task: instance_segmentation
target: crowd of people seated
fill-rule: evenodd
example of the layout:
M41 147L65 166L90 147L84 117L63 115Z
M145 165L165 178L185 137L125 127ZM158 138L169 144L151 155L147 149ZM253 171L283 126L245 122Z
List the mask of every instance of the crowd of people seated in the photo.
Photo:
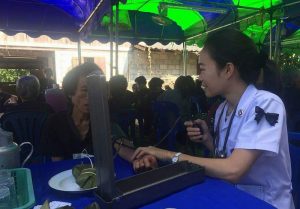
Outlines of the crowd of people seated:
M184 121L191 120L198 118L205 119L211 130L213 129L214 118L214 114L218 106L224 99L217 97L207 99L201 87L201 83L197 78L195 82L191 76L179 76L176 80L173 89L168 86L163 90L164 81L160 78L156 77L151 78L148 83L148 88L146 78L142 76L137 77L133 86L132 91L128 91L128 80L122 75L117 75L110 78L108 82L109 93L109 105L111 120L118 125L127 137L134 141L135 145L155 145L163 136L157 134L157 129L163 129L157 126L160 115L155 107L155 103L168 102L173 104L178 108L180 120L173 118L170 125L165 124L165 129L171 129L172 123L178 123L180 128L176 131L176 138L173 143L179 143L179 147L186 142L186 132L183 125ZM46 103L45 96L46 89L52 89L56 86L53 77L51 69L44 69L41 74L34 70L31 75L20 77L16 83L16 95L8 94L4 92L0 92L0 110L1 114L18 110L30 110L47 112L50 116L47 122L48 129L53 129L51 125L57 125L62 114L53 115L55 108ZM299 83L297 79L300 75L294 75L292 81L284 90L281 96L285 102L288 116L289 128L295 131L299 130L299 120L294 122L299 114L297 96ZM65 112L64 119L72 112L74 107L79 104L77 101L73 107L70 94L66 89L66 84L67 80L65 78L62 90L58 89L65 98L63 102L68 101L63 112ZM90 135L89 130L85 126L82 135L73 130L73 135L69 137L64 136L65 140L69 138L79 137L84 138ZM54 132L45 130L49 138L53 138ZM63 122L59 127L63 127L67 124ZM86 69L85 76L90 72ZM85 149L90 150L89 145ZM79 117L79 121L84 120ZM67 150L71 146L66 146ZM66 78L69 78L67 73ZM94 68L87 68L92 70ZM52 150L59 150L53 148ZM162 135L168 134L167 132Z
M127 79L121 75L115 75L109 81L109 86L110 92L109 105L111 118L114 122L118 123L123 130L130 138L134 140L135 145L152 145L157 144L160 140L164 140L163 137L167 138L167 135L172 135L174 142L179 149L190 149L187 144L186 133L183 125L184 121L199 117L209 121L209 125L213 127L213 118L216 108L222 99L212 99L208 100L205 96L203 91L200 87L198 81L194 81L191 76L180 76L176 79L175 84L173 89L169 87L165 89L162 88L164 82L161 78L155 77L151 78L148 83L148 88L146 78L142 76L137 77L133 86L133 92L127 90L128 86ZM165 105L169 104L175 106L178 110L179 115L174 118L171 114L172 108L170 107L165 111L160 111L162 102ZM162 118L167 118L166 120L162 122ZM166 146L165 142L160 144ZM176 132L174 135L172 131Z
M49 157L53 160L71 158L74 153L79 153L83 151L92 152L90 126L89 121L88 104L81 102L85 100L79 95L87 92L86 87L79 88L83 85L81 78L87 75L97 67L86 62L66 74L62 84L62 89L58 89L53 78L52 69L46 69L42 71L32 70L30 75L23 76L18 79L16 83L16 95L8 94L4 92L0 92L1 104L1 114L17 111L34 111L47 113L47 119L42 123L43 131L40 137L42 147L38 150L43 150L43 154ZM129 91L127 79L122 75L117 75L110 78L108 82L109 96L109 105L111 120L114 124L112 130L121 130L122 133L113 133L116 135L120 135L134 141L134 145L155 145L166 133L160 133L159 137L156 129L161 128L156 125L159 115L155 111L154 105L158 102L169 102L174 104L179 109L180 121L171 121L171 125L176 122L181 126L181 130L176 132L177 139L185 138L185 131L183 127L183 122L201 113L207 114L208 109L207 100L201 88L196 90L196 84L190 76L180 76L176 79L174 89L170 87L163 89L164 82L161 78L155 77L151 78L147 86L147 81L144 76L140 76L135 79L136 91ZM57 111L57 107L44 98L48 91L59 90L64 97L65 108ZM80 73L79 79L74 81L74 72ZM164 129L171 129L167 125ZM119 128L115 128L116 123ZM81 68L85 70L77 70Z

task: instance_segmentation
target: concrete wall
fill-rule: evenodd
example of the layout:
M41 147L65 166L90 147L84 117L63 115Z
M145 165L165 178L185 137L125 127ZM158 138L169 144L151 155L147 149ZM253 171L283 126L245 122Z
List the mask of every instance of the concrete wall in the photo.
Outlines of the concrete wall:
M77 43L73 42L66 38L54 40L46 36L41 36L37 38L32 38L22 33L17 34L14 36L8 36L0 31L0 56L30 56L42 58L47 62L42 67L49 67L55 71L54 74L58 83L60 84L64 76L70 69L78 64L78 58ZM153 77L159 77L165 80L165 84L173 85L174 82L177 77L184 74L183 69L183 60L182 51L178 50L167 50L163 48L166 46L153 47L149 50L149 47L140 45L134 46L128 43L125 43L119 47L119 74L123 74L131 84L137 76L144 75L149 80ZM91 43L81 43L81 49L82 63L85 58L93 58L94 62L100 66L105 72L108 80L110 77L110 43L104 44L96 41ZM195 53L189 52L187 59L187 73L190 75L195 75L197 70L197 57Z
M181 51L164 51L154 50L150 51L146 50L145 51L137 49L134 49L129 52L128 59L128 66L129 72L126 72L126 75L131 84L137 76L143 75L147 78L148 82L152 77L159 77L164 80L166 84L173 86L175 80L179 75L184 75L183 68L183 56ZM187 58L187 75L196 75L197 71L197 54L190 52Z
M77 51L71 50L55 50L55 60L56 78L58 83L61 83L65 74L79 63ZM108 80L110 77L110 53L108 50L90 51L85 50L81 52L82 60L82 64L84 61L84 59L89 58L93 58L94 62L103 70ZM127 72L128 70L128 50L124 50L126 51L119 51L119 62L118 60L119 66L119 74L123 74Z
M129 87L134 83L134 79L140 75L144 75L148 81L153 77L159 77L164 80L167 85L173 86L175 79L179 76L184 74L183 69L183 59L182 52L178 51L151 51L150 55L148 50L145 51L137 49L129 49L127 50L119 51L119 74L123 74L128 80L130 84ZM77 51L63 50L55 50L55 60L56 78L58 83L61 83L64 76L70 69L78 64ZM110 78L110 52L105 50L101 51L82 51L82 58L93 57L95 63L99 65L104 71L108 81ZM187 69L188 75L196 75L196 71L197 57L195 53L188 53Z

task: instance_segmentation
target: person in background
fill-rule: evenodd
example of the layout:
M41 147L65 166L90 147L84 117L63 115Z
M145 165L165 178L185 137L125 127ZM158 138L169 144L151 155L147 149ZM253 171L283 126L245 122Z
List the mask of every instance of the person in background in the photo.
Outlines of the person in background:
M163 80L157 77L152 77L154 78L151 78L148 84L150 92L150 101L153 102L157 100L157 98L165 91L162 88L162 86L164 82Z
M30 75L32 75L36 76L39 81L40 86L40 90L39 94L38 99L39 100L44 102L45 100L45 91L47 88L47 80L44 75L43 70L39 69L33 69L31 70L30 71Z
M193 78L191 81L187 76L180 76L175 80L174 89L168 90L167 90L160 95L157 99L157 101L165 101L173 103L177 106L180 112L180 114L181 118L186 120L190 118L191 112L191 103L190 98L193 92L194 84Z
M5 111L5 109L7 105L16 104L18 101L18 97L15 95L10 94L6 92L2 91L2 89L0 89L0 113L6 112Z
M88 97L86 76L94 71L102 71L95 63L85 63L80 65L79 65L68 72L63 79L62 88L69 101L68 111L62 112L58 112L48 119L43 136L43 143L44 147L43 150L45 155L51 157L52 161L57 161L65 159L71 159L76 155L86 151L89 154L93 154L92 138ZM154 157L146 156L145 158L132 161L134 167L138 169L146 167L148 168L156 167L156 161ZM120 156L127 160L131 161L131 157L134 151L133 149L114 142L114 147L118 152ZM99 128L101 128L101 124L99 124Z
M135 99L134 95L131 91L127 90L128 84L127 79L122 75L117 75L112 77L109 81L110 96L109 101L110 112L113 113L117 113L127 109L133 108L133 107L135 103Z
M149 135L151 133L152 123L152 113L150 97L150 92L146 85L147 83L147 81L145 77L144 76L140 76L136 78L135 81L137 88L137 92L135 93L136 97L136 109L140 119L141 117L143 120L143 124L144 130L143 130L145 135ZM142 123L141 119L138 121Z
M49 113L53 113L52 109L49 105L44 102L39 100L38 98L40 94L40 85L39 81L37 77L33 75L26 75L28 76L23 76L18 79L16 83L16 90L17 96L21 99L17 101L14 97L11 97L10 100L9 105L6 105L5 112L10 112L18 110L22 110L27 111L25 110L36 111L43 111Z
M109 92L110 90L109 105L110 117L111 121L117 123L127 135L133 138L135 137L134 131L135 129L135 98L134 93L128 90L127 91L128 84L127 79L122 75L117 75L110 78L109 83Z
M135 83L133 84L132 85L132 92L135 93L137 92L137 84Z
M253 41L240 31L231 29L210 33L199 56L200 73L199 79L202 83L201 87L209 98L220 94L226 100L217 108L214 130L214 136L211 135L204 120L186 121L187 133L192 141L204 144L212 153L215 158L201 158L151 147L140 147L136 151L132 159L138 159L143 156L151 154L161 160L188 161L205 167L206 175L226 180L236 185L236 187L263 200L280 209L294 209L292 194L291 170L285 108L283 103L278 96L267 91L257 89L254 85L258 79L262 68L265 73L275 69L269 67L274 66L273 62L259 52ZM265 78L269 75L265 74Z
M57 84L53 78L53 72L51 68L46 68L44 69L43 70L44 76L46 80L46 88L49 89L54 88Z
M169 85L165 85L165 87L164 85L165 91L172 90L172 89Z

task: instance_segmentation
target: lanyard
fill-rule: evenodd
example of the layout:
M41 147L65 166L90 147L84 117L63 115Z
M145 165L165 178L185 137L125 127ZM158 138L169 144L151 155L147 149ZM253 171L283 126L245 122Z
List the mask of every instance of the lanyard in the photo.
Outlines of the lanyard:
M236 113L237 107L237 106L235 107L230 119L228 127L226 133L224 142L223 147L221 151L218 149L220 138L220 125L221 119L223 115L225 107L227 103L225 103L222 109L220 116L219 116L217 125L215 134L216 136L214 139L214 157L221 158L226 158L227 154L226 152L226 148L230 132L233 120Z

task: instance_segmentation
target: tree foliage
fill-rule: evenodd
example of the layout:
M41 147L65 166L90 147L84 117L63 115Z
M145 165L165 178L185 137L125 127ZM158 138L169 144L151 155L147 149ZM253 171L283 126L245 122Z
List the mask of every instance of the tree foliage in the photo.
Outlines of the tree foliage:
M282 53L279 60L279 65L281 69L284 73L287 72L296 71L300 71L300 55L292 52L293 53L289 53L285 52L286 53Z
M292 52L285 52L280 55L279 61L278 63L281 70L282 70L283 80L285 86L289 86L292 85L294 79L299 75L300 75L300 54L299 54Z
M25 75L29 75L29 70L21 69L0 69L0 82L14 82L21 76Z

